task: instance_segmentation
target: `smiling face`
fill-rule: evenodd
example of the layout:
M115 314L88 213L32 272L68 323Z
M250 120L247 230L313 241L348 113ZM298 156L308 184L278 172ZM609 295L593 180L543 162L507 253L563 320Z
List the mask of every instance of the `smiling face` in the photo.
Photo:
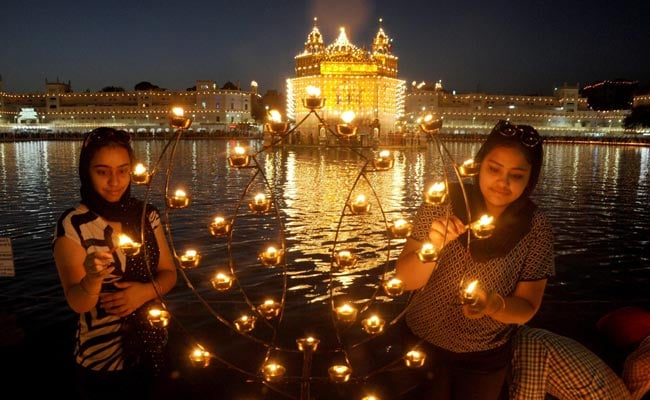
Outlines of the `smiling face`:
M486 154L481 164L479 176L479 183L480 189L485 199L487 210L492 216L497 217L513 202L519 198L525 190L530 178L531 170L531 165L526 159L524 155L518 147L504 146L497 146Z
M93 189L108 202L115 202L119 201L121 197L129 186L130 182L131 165L128 151L125 148L117 146L106 146L99 149L90 162L90 166L89 171Z

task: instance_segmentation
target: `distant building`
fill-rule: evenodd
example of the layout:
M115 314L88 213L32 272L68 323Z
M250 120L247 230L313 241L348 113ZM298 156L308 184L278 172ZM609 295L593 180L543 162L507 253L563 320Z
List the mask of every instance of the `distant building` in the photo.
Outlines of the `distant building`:
M154 133L169 130L170 108L177 106L183 107L187 116L191 116L193 123L191 127L194 131L221 132L237 129L257 129L252 114L252 104L258 101L257 82L252 82L248 91L241 90L238 86L228 83L219 89L213 81L199 79L196 83L196 90L175 92L163 90L99 92L74 92L70 83L52 82L46 81L46 93L34 94L13 94L0 92L0 126L7 130L43 130L55 132L80 132L87 131L99 126L114 126L134 132L147 132ZM21 117L30 109L30 118Z

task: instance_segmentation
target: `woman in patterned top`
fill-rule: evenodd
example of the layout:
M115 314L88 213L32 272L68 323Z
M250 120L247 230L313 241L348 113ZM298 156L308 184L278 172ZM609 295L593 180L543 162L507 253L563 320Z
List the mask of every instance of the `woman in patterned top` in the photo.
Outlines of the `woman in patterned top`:
M554 274L554 239L551 224L530 198L539 177L543 158L542 139L532 127L499 121L473 159L481 165L474 184L465 183L463 188L457 183L449 187L449 202L442 205L422 204L415 217L412 235L408 239L397 261L397 277L403 280L407 290L416 290L406 312L406 325L430 354L429 361L433 368L432 399L497 399L505 395L504 383L512 352L511 339L518 325L528 322L539 310L548 277ZM479 239L466 227L484 213L494 217L495 230L490 237ZM440 253L434 262L422 262L419 253L424 242L431 243ZM462 301L461 293L468 281L478 280L479 287L473 293L477 301Z
M61 214L55 229L53 245L54 258L68 305L79 314L75 345L75 359L79 373L78 381L83 398L135 398L139 395L147 396L155 379L162 372L165 361L166 329L151 326L147 319L148 307L175 286L177 276L174 262L160 223L160 213L151 205L144 206L143 202L132 197L130 191L130 174L135 160L128 132L109 128L98 128L85 135L80 155L79 167L81 203ZM118 246L118 234L125 234L135 242L143 242L141 251L134 255L124 253Z

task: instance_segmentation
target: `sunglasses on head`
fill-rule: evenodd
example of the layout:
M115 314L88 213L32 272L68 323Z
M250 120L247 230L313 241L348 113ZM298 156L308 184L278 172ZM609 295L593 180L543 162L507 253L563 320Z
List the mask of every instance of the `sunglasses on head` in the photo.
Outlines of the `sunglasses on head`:
M131 134L123 130L117 130L110 128L97 128L88 133L84 141L83 146L85 148L90 144L96 142L107 141L111 140L117 142L121 144L128 145L131 140Z
M499 132L502 136L509 137L517 137L522 145L533 148L542 142L542 138L534 128L526 125L512 125L509 121L501 120L495 125L493 131Z

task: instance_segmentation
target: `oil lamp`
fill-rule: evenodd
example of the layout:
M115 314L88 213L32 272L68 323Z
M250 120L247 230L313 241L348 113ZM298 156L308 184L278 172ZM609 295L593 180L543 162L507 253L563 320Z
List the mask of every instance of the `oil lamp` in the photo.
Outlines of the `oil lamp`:
M461 291L461 304L466 305L475 305L479 301L478 290L478 280L473 280L463 289Z
M280 364L273 362L266 362L261 369L261 371L263 376L266 381L271 382L281 380L286 372L286 368Z
M404 358L405 364L408 368L418 368L423 366L426 358L426 354L416 349L414 349L407 352Z
M324 100L321 96L321 92L320 88L311 85L306 88L307 98L303 99L303 106L308 109L312 111L320 109L324 106Z
M404 285L403 281L397 278L393 277L393 278L386 280L381 284L386 294L391 297L396 297L401 295L404 291Z
M199 262L201 257L196 250L192 249L187 249L186 252L178 257L182 269L192 269L198 267Z
M428 114L420 119L420 126L422 130L426 133L430 135L435 134L439 132L442 126L442 119L434 117L432 114Z
M349 268L355 266L357 262L357 257L353 255L351 251L347 250L341 250L334 254L334 260L339 268Z
M269 122L266 123L267 130L273 135L282 135L288 131L288 122L282 122L281 114L276 110L269 110Z
M367 214L370 210L370 204L367 199L365 195L359 194L356 198L349 203L349 207L352 213L353 214L358 215L363 214Z
M213 221L209 224L210 234L216 237L224 236L230 233L232 225L231 223L226 221L222 216L216 216Z
M257 318L251 315L242 315L233 322L236 330L241 333L246 333L251 331L254 329Z
M170 314L168 311L157 306L152 306L148 311L147 317L148 321L152 327L163 328L168 326L170 319Z
M168 207L175 209L181 209L187 207L190 203L190 199L187 195L186 192L181 189L178 189L173 196L167 196L167 203Z
M480 169L480 164L475 162L474 161L473 159L469 159L465 161L458 167L459 174L464 177L470 177L474 176L478 174Z
M220 291L224 291L229 290L232 286L233 282L233 278L230 274L223 272L217 272L211 279L210 281L214 289Z
M476 238L480 239L484 239L490 237L494 231L495 227L493 223L494 218L486 214L481 216L478 220L470 224L469 227Z
M404 219L397 219L389 226L388 230L391 237L396 238L405 238L411 235L412 228L412 224Z
M235 146L232 153L228 158L229 165L232 167L237 168L247 167L250 162L250 157L246 153L246 149L241 146Z
M374 335L382 332L384 328L385 323L384 319L383 319L376 315L371 315L371 316L362 320L362 325L365 332L369 334Z
M171 126L176 129L186 129L191 126L192 120L184 116L184 109L181 107L173 107L172 110L171 122Z
M256 194L253 201L249 203L249 209L256 213L264 213L270 210L271 203L271 199L266 197L263 193L258 193L260 194Z
M392 153L388 150L382 150L376 154L372 161L372 166L373 164L374 169L381 171L388 170L393 167L394 163L394 157Z
M258 258L262 263L263 265L268 266L275 266L279 264L282 260L284 253L284 249L278 249L273 246L269 246L263 251L258 254Z
M336 383L340 383L347 382L350 378L352 370L348 365L340 364L336 364L328 368L329 377L332 381Z
M131 175L131 179L134 184L141 185L145 185L149 183L151 177L146 167L141 163L137 163L134 168Z
M447 192L446 186L444 182L434 182L424 194L424 199L426 203L434 205L440 205L446 200Z
M355 321L357 316L358 310L351 303L345 303L340 306L336 308L336 316L339 321L347 323L351 323Z
M320 342L320 340L310 336L311 337L306 337L297 339L296 341L299 351L305 352L310 351L316 351Z
M271 319L278 316L280 312L280 303L276 302L272 299L268 299L261 304L257 307L258 312L266 319Z
M437 261L438 256L438 252L432 243L424 243L421 247L416 253L420 261L424 263L433 262Z
M141 243L134 242L128 235L124 234L119 234L118 239L118 245L124 254L128 256L134 256L138 254L141 248Z
M343 122L336 125L336 132L338 136L345 138L349 138L356 135L357 130L358 126L351 124L355 117L355 113L352 111L346 111L341 114L341 119Z
M210 363L211 355L208 351L204 350L202 346L196 346L192 351L189 356L190 361L195 367L199 367L203 368L208 367Z

